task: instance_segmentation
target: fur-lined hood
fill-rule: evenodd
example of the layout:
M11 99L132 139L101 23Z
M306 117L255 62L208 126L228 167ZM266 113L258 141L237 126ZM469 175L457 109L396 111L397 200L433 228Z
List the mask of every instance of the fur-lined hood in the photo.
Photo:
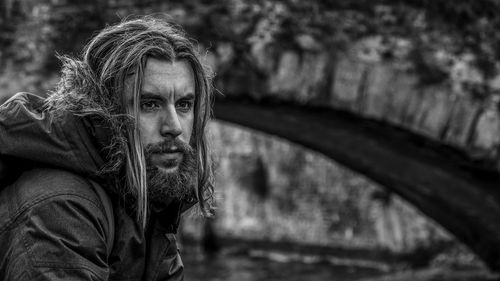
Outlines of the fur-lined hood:
M0 181L2 185L16 179L19 173L33 166L42 165L64 169L90 178L102 184L106 182L105 178L102 174L102 170L105 164L105 150L111 138L111 131L102 126L91 116L79 116L69 113L56 117L50 112L44 109L45 99L29 93L18 93L0 106Z

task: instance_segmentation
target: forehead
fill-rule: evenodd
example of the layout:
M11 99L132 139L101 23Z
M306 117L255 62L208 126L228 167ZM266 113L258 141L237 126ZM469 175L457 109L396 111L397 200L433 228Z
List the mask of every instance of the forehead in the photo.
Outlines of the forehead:
M186 94L190 93L194 94L194 88L195 86L193 70L189 63L185 59L175 60L171 62L164 60L152 58L148 58L144 69L142 83L142 91L145 91L157 94Z
M147 58L144 73L145 76L153 76L157 75L164 76L168 76L172 78L178 78L187 75L192 75L192 70L187 60L183 59L171 61L164 60L153 58Z

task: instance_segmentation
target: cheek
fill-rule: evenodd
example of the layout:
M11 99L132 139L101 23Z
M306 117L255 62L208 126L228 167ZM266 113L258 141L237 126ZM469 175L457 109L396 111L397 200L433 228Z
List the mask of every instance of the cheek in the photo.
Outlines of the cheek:
M154 142L154 125L155 123L151 120L147 119L149 118L140 117L139 120L139 129L141 141L144 146L150 144Z
M187 143L190 143L192 135L194 122L194 117L193 113L186 115L184 119L183 117L183 135Z

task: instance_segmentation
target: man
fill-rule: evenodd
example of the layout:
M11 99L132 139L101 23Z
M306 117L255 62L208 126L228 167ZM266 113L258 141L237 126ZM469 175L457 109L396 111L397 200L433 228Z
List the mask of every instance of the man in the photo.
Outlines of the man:
M212 192L212 175L204 130L211 113L211 92L209 80L195 53L193 45L178 28L160 19L143 17L107 27L94 37L85 48L81 60L67 57L62 57L63 67L61 79L55 91L45 100L26 93L17 94L0 107L0 177L1 181L0 206L0 280L183 280L183 267L176 244L175 235L181 213L198 202L203 213L210 215L208 200Z

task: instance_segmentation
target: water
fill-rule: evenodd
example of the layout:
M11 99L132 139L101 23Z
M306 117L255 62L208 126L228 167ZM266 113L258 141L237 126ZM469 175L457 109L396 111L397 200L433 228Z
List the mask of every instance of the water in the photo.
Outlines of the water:
M186 244L182 251L185 268L185 281L196 281L200 280L207 281L276 281L280 280L295 281L313 280L318 281L342 281L365 280L404 281L408 280L423 281L439 280L444 281L495 281L500 280L500 275L490 273L484 268L464 266L435 266L427 268L412 269L408 268L401 268L399 263L388 265L380 261L370 261L364 260L360 257L344 253L343 256L324 258L319 258L302 254L287 253L274 248L262 249L244 250L240 247L226 247L216 256L204 256L198 247Z
M202 280L205 281L257 281L266 280L271 281L284 280L291 281L316 280L320 281L325 280L340 280L344 281L357 280L361 278L372 277L383 275L383 271L372 268L350 265L333 265L328 262L307 262L283 258L256 257L250 253L232 253L228 251L218 254L217 256L207 257L201 254L199 250L191 247L183 250L183 259L185 267L185 280L190 281Z

